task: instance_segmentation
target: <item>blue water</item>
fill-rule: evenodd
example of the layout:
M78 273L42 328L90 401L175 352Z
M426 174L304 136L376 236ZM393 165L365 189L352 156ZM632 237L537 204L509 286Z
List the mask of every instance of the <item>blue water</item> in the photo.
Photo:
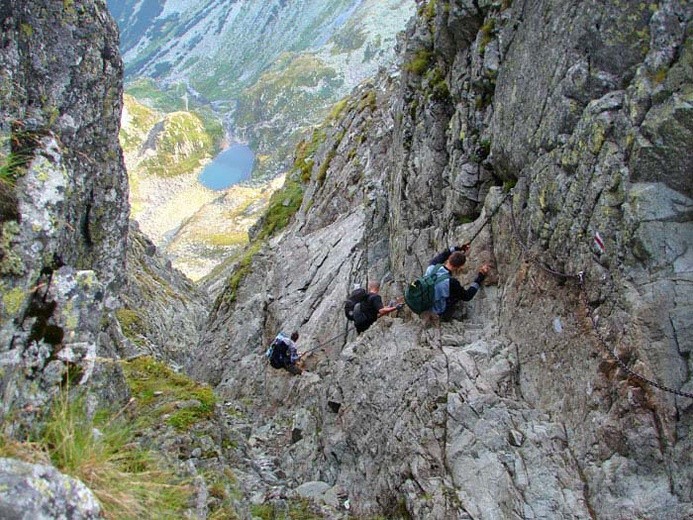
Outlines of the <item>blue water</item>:
M221 190L248 179L252 171L255 159L255 155L248 146L237 144L230 147L221 153L209 164L204 169L200 175L199 180L205 187L215 190Z

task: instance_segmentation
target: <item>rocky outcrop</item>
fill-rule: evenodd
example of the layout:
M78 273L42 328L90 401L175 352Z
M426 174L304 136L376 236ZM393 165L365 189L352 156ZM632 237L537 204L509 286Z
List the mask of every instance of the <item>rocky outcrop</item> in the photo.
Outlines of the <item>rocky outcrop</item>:
M51 466L30 464L10 459L0 459L0 513L6 520L17 520L29 518L40 520L47 520L64 517L69 511L69 518L77 520L102 518L99 502L86 486L81 482L61 474Z
M118 369L112 365L97 365L96 359L114 356L114 345L101 335L106 314L118 305L118 292L124 280L128 209L127 182L117 135L121 108L122 64L117 49L117 30L102 1L84 3L26 2L8 1L0 10L3 44L0 53L0 137L4 175L5 201L13 210L4 212L2 220L2 306L0 324L2 370L0 384L3 394L2 418L12 410L24 410L12 425L28 424L66 379L83 383L94 379L94 388L101 388L103 399L111 401L118 393Z
M208 307L207 297L198 290L190 280L171 266L171 262L165 259L150 240L140 232L136 223L131 222L129 233L127 280L122 294L123 306L115 312L124 337L119 337L117 342L121 347L122 356L148 355L177 367L190 363L196 356L194 348L198 343L207 317Z
M205 338L209 355L191 370L213 383L224 396L256 404L258 424L269 420L281 434L277 440L251 430L250 439L275 453L291 487L318 480L342 490L353 513L421 518L684 518L693 514L690 492L691 362L687 331L691 328L691 234L689 98L691 7L680 1L586 5L580 2L469 2L464 0L424 4L403 41L401 77L358 90L315 154L301 209L290 229L261 247L218 301ZM471 239L475 234L467 277L484 261L496 267L488 284L468 307L466 320L428 328L415 316L385 317L357 338L347 326L341 307L353 283L391 275L383 290L385 300L400 295L405 284L420 273L436 250ZM279 329L301 331L300 347L312 351L305 374L294 378L264 365L263 351ZM595 246L598 233L605 248Z

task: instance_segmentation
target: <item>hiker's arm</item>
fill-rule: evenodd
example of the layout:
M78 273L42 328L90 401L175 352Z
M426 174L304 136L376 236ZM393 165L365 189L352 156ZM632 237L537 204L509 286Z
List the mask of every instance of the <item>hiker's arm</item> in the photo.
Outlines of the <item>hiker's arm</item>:
M452 253L453 252L449 249L444 249L446 250L442 251L432 258L428 265L431 265L444 264Z
M398 310L398 306L393 306L389 307L384 307L378 310L378 317L380 317L395 311Z
M461 246L452 246L442 251L435 256L429 263L429 265L444 264L453 252L459 251L463 251L466 255L469 249L469 243Z
M296 363L296 361L300 359L301 355L299 354L295 344L292 343L289 347L290 359L291 364L292 363Z
M490 266L485 263L480 269L474 281L468 289L461 288L463 292L460 298L464 301L470 301L475 295L478 291L483 281L490 270ZM451 293L452 291L452 283L451 285Z

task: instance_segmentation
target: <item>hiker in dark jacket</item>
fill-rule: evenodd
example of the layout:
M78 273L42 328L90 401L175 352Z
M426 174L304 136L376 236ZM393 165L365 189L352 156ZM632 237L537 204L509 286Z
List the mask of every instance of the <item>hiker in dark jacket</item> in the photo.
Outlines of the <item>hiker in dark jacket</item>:
M385 307L379 294L380 284L376 281L372 281L368 283L368 294L365 300L357 305L359 306L354 311L354 322L356 329L359 334L366 330L380 317L398 310L402 306L398 305Z
M301 360L302 356L298 351L295 343L299 337L298 331L294 331L289 338L280 332L273 342L273 348L268 355L271 365L275 368L282 368L294 375L298 375L302 373L302 364Z
M488 264L482 265L474 281L468 289L464 288L455 276L461 273L466 260L466 253L469 248L469 244L462 246L453 246L441 252L430 261L426 274L431 274L439 264L438 275L446 274L450 275L435 284L435 299L432 311L444 321L448 321L454 317L459 301L470 301L476 294L490 269Z

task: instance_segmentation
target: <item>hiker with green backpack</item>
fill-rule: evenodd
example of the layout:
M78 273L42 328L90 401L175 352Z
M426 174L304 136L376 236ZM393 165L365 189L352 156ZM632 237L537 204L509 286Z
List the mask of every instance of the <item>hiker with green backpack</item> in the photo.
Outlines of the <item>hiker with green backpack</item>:
M466 262L466 253L469 249L469 244L462 246L453 246L441 252L432 259L424 275L410 284L405 293L405 300L408 305L415 313L420 314L429 311L440 317L444 321L449 321L457 316L460 301L470 301L475 295L479 289L481 284L490 270L490 266L486 263L480 268L476 278L469 288L465 289L455 277L462 272L463 267Z

